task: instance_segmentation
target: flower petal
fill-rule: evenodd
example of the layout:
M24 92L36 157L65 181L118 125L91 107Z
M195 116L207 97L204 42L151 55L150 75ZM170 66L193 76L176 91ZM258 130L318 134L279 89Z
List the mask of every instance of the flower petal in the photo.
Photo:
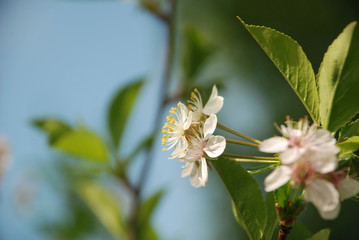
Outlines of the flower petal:
M184 157L186 153L188 146L188 142L187 140L184 136L180 138L177 145L175 149L170 156L169 159L180 158Z
M293 163L302 157L304 150L305 149L297 148L289 148L289 149L281 153L280 156L281 162L284 164L289 164Z
M311 183L306 186L304 193L304 199L313 203L320 213L327 213L331 216L330 212L335 210L338 207L339 203L339 194L334 185L328 181L321 179L314 179Z
M323 219L327 220L331 220L336 218L339 214L340 210L340 202L333 210L327 211L322 211L319 209L318 208L319 212L319 213Z
M188 176L190 176L192 173L194 169L195 165L195 163L193 162L186 162L186 163L183 167L182 165L183 171L182 169L181 176L182 178Z
M216 86L214 85L212 89L212 93L208 101L204 107L202 111L203 113L207 115L214 114L218 113L221 109L223 105L224 99L223 97L219 96L218 97L218 92Z
M217 157L221 155L225 149L226 145L226 141L224 137L222 136L210 136L205 147L204 148L205 153L210 157L213 158Z
M183 123L183 130L186 130L191 126L193 117L193 113L191 110L186 117L185 121Z
M346 200L344 199L350 198L354 196L359 193L359 181L349 177L345 178L347 179L342 180L339 184L338 189L341 201L342 200Z
M201 172L199 178L200 181L202 186L205 186L206 182L207 184L208 178L208 174L207 163L205 158L201 158L200 169L201 167Z
M336 155L329 152L319 151L309 151L306 155L308 160L311 162L312 166L315 170L316 171L324 174L327 173L334 171L337 167L338 161Z
M272 153L276 153L283 152L288 149L289 143L287 139L282 137L273 137L268 139L267 139L262 142L259 147L259 150L263 152Z
M265 191L270 192L280 187L286 183L290 180L292 171L290 167L284 166L280 166L274 170L271 174L266 177L264 181L265 187Z
M203 127L204 139L208 139L211 136L215 130L217 126L217 116L213 114L211 114L207 120L206 118L206 120Z

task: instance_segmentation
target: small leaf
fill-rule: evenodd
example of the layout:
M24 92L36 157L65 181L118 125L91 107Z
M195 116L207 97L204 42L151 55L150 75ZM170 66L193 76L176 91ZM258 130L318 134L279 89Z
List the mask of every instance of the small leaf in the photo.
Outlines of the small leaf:
M212 161L212 163L225 185L234 203L238 221L246 232L250 239L255 240L261 239L263 237L265 226L267 222L267 214L266 205L258 184L254 178L244 169L237 163L224 158L219 158L219 161Z
M50 145L54 144L58 138L59 138L65 133L69 131L71 131L71 127L62 121L58 119L54 118L43 118L41 119L36 119L32 121L32 124L38 128L42 130L48 134L48 140Z
M289 240L301 240L309 238L313 235L305 226L298 222L296 222L293 228L289 234L288 239Z
M275 200L278 205L284 208L286 205L287 207L287 203L290 198L291 190L290 184L287 183L274 191L275 196Z
M114 238L119 239L124 239L126 234L126 229L124 224L122 220L122 213L119 205L119 201L106 189L102 186L94 182L84 182L76 184L76 190L80 197L88 206L94 214L107 230L112 234Z
M329 47L325 55L318 74L318 80L320 99L320 113L323 127L332 131L335 131L350 121L359 111L359 80L359 70L358 66L359 58L359 30L356 22L351 22Z
M155 229L153 227L151 223L151 218L157 206L162 198L164 194L164 190L159 190L161 191L156 192L145 201L144 201L140 207L139 220L139 239L144 240L155 240L159 239Z
M182 62L184 70L184 76L185 86L188 85L187 83L193 80L207 58L210 54L212 50L210 46L195 28L191 27L186 27L185 31L185 35L183 55Z
M139 215L140 223L142 224L146 224L150 222L150 219L155 209L162 198L164 194L164 192L165 191L161 190L157 192L156 192L145 201L142 204L140 208L140 217Z
M355 152L355 151L359 150L359 136L353 136L342 142L337 143L337 145L340 149L340 155L343 156L349 153Z
M354 136L359 136L359 119L358 119L343 127L340 132L340 136L339 139L341 139Z
M275 203L274 194L275 193L271 192L267 194L266 204L267 214L267 221L264 233L264 240L271 240L275 229L279 224L279 222L275 209Z
M123 133L127 122L139 92L143 84L143 79L129 85L124 88L119 90L115 95L110 104L108 111L107 121L108 123L108 129L115 148L117 148L120 144Z
M290 37L276 30L261 26L247 25L244 21L239 18L239 19L244 26L254 38L272 61L288 82L304 105L314 122L318 124L320 123L319 114L319 98L318 87L315 79L315 75L311 64L301 46L294 40Z
M306 239L309 240L328 240L329 238L330 233L330 229L323 229L321 230L315 234L310 238Z
M268 165L265 165L261 166L248 169L247 170L248 173L252 175L254 175L262 173L273 169L279 165L277 164L272 164Z
M108 161L108 156L106 147L101 138L94 133L89 130L84 128L80 128L80 129L69 131L62 135L53 145L54 147L63 152L72 156L98 162L103 162Z

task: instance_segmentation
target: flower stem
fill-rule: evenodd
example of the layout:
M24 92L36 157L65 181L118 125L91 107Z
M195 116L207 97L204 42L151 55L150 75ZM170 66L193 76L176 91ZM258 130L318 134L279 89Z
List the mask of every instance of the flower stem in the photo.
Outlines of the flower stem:
M250 159L265 160L272 160L278 162L279 162L279 158L275 157L271 157L257 156L251 156L235 154L228 153L224 153L221 155L225 157L240 158Z
M255 163L278 163L278 161L276 160L266 160L256 159L240 158L226 157L227 159L238 162Z
M231 139L226 138L226 142L231 143L242 145L253 147L254 147L258 148L258 144L245 142L246 141L242 141Z
M219 123L217 123L217 127L223 130L228 132L245 139L257 144L259 144L262 142L258 140L241 133L238 132Z

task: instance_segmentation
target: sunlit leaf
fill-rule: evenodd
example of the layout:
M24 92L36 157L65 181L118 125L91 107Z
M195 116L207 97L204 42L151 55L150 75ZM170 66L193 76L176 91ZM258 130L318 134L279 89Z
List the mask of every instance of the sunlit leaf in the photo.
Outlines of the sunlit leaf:
M320 108L321 119L324 127L332 131L338 130L342 126L350 121L359 111L359 70L358 66L359 60L359 31L356 21L349 24L331 45L325 55L319 71L318 78L319 92L321 101Z
M329 238L330 233L330 229L323 229L321 230L315 234L310 238L306 239L309 240L328 240Z
M341 139L354 136L359 136L359 119L357 119L357 120L345 126L341 129L339 139Z
M103 141L99 136L87 129L83 127L72 131L69 131L64 134L54 142L53 146L59 150L69 155L76 157L98 162L104 162L108 160L108 156L106 147Z
M58 119L54 118L44 118L40 119L36 119L32 121L33 125L40 129L46 133L48 134L48 138L49 144L52 144L65 133L69 131L71 131L71 127L69 125L62 121Z
M116 93L109 106L107 119L109 132L115 148L117 148L120 144L123 133L125 129L126 124L131 113L139 92L143 84L143 80L139 80L121 89Z
M219 158L219 160L211 162L212 163L225 185L231 197L234 204L237 216L237 219L246 232L250 239L255 240L262 239L267 221L267 214L266 205L258 184L254 178L244 169L237 163L224 158Z
M359 150L359 136L354 136L352 137L351 137L342 142L337 143L337 145L340 149L340 155L344 155L355 151Z
M124 239L126 234L126 229L124 224L122 220L122 212L120 208L119 202L105 187L93 182L84 182L76 184L76 189L80 197L88 206L97 218L103 225L113 236L116 239Z
M288 82L304 105L314 121L319 124L320 121L319 116L319 95L314 72L311 64L301 46L294 40L290 37L276 30L261 26L248 25L240 19L241 22L269 57Z

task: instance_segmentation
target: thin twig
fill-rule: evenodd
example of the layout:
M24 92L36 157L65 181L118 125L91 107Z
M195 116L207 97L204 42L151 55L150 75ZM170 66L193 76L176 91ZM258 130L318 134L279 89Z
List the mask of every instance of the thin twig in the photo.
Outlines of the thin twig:
M231 139L226 138L226 142L231 143L242 145L247 146L254 147L258 148L258 144L252 143L250 143L242 141Z
M219 123L217 123L217 127L223 130L228 132L245 139L257 144L259 144L262 142L258 140L241 133L238 132Z
M279 158L275 157L271 157L257 156L251 156L235 154L228 153L224 153L221 155L225 157L240 158L250 159L267 160L273 160L279 162Z

